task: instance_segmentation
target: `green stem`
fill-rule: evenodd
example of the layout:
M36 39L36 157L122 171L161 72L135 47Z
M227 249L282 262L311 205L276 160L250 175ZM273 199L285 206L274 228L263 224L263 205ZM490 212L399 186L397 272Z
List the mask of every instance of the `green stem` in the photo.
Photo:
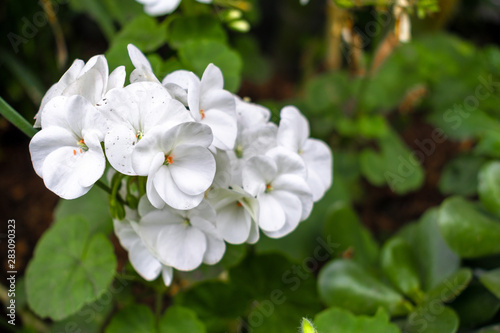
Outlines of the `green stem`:
M32 137L39 131L34 128L29 122L16 111L0 96L0 114L2 115L10 122L30 137Z

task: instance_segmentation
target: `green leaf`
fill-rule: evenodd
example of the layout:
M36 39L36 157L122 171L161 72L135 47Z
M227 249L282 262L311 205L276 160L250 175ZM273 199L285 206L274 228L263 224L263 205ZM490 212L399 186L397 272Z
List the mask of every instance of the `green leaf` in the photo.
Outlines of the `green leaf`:
M145 14L140 14L127 24L123 28L114 38L106 54L109 65L111 69L125 64L128 74L132 71L133 67L128 55L127 46L129 43L133 44L144 53L147 53L156 50L166 42L167 36L167 30L165 24L159 24L156 19Z
M460 318L461 327L477 327L478 325L482 325L490 321L500 309L500 300L495 296L482 284L478 280L473 280L465 291L458 296L451 305L453 307Z
M109 212L108 201L108 194L104 191L98 188L94 187L88 193L81 197L73 200L60 199L54 211L54 220L57 221L72 216L79 216L86 220L90 228L90 234L93 235L97 233L110 234L113 229L111 216Z
M360 157L361 172L373 185L380 186L386 184L395 192L399 194L403 194L417 189L422 185L424 178L424 172L417 158L400 139L399 135L393 132L389 132L386 136L379 138L378 142L380 149L380 153L370 148L367 148L361 152Z
M381 267L385 275L392 285L404 294L417 301L421 298L420 282L417 264L409 245L403 238L395 237L386 242L381 251L380 258Z
M133 18L139 14L143 13L142 5L134 0L103 0L105 6L106 6L107 10L113 17L116 20L122 25L127 25L125 24L133 20Z
M352 260L357 262L361 265L367 267L375 266L378 262L379 249L377 244L369 232L361 223L357 215L351 206L343 202L339 202L332 206L331 210L326 219L323 235L327 237L331 237L333 243L338 244L338 248L334 251L340 256L348 250L352 255Z
M299 264L291 262L281 255L273 254L267 254L256 256L249 256L238 266L230 270L229 275L232 282L238 291L249 295L247 304L250 308L247 318L250 331L256 333L264 332L269 333L277 333L297 330L297 325L303 316L311 316L321 309L317 294L316 281L313 276L310 268L318 268L319 262L312 258Z
M442 303L451 301L458 297L466 288L472 280L472 271L467 268L462 268L449 277L427 293L426 298L427 304L436 300Z
M113 308L114 303L114 299L110 293L112 289L111 287L108 292L104 293L99 299L92 303L86 305L76 313L64 319L64 320L55 322L51 327L51 333L72 332L77 332L79 331L87 333L98 333L102 332L102 328L107 321L110 314Z
M195 312L189 309L183 307L177 306L172 306L167 309L165 313L161 318L159 322L159 332L164 333L177 333L181 332L198 333L205 333L206 329L204 325L197 317Z
M177 49L181 47L186 43L194 39L204 39L211 40L223 43L227 43L227 36L219 21L211 16L199 16L197 17L179 17L173 20L170 27L169 44L172 48Z
M220 42L209 40L190 40L182 45L182 46L179 50L179 59L188 67L200 77L201 77L207 66L212 63L220 68L223 73L225 83L224 88L233 92L237 91L239 87L241 78L242 62L238 53L229 48L226 44Z
M444 201L440 209L438 220L439 227L444 238L450 248L457 253L463 258L475 258L500 253L500 223L484 214L478 210L472 204L460 197L453 197Z
M349 260L341 259L336 259L326 265L320 272L318 279L318 286L321 299L329 306L336 307L340 307L351 311L355 314L364 314L371 315L375 314L378 308L382 307L391 313L391 315L402 315L407 314L412 307L399 293L373 276L365 269L357 263Z
M441 235L437 222L438 214L438 209L430 209L424 213L418 222L408 225L401 230L399 235L407 241L411 248L418 263L422 284L425 291L432 289L456 272L460 265L460 259L448 246Z
M437 304L429 305L419 308L408 317L408 320L403 328L403 332L408 333L456 333L459 327L459 318L453 310L438 303Z
M24 132L27 136L32 137L39 131L34 128L32 124L31 124L15 110L0 96L0 114L6 118L10 122L19 129Z
M134 304L123 309L113 316L110 323L106 328L105 333L151 333L156 332L155 322L155 318L150 308L144 305Z
M111 284L116 268L116 260L112 245L106 237L101 234L90 236L88 223L80 217L69 217L54 224L42 237L35 249L34 257L29 263L26 274L26 285L29 305L40 317L49 317L55 320L60 320L74 313L87 304L99 298Z
M217 281L205 281L195 285L191 288L177 294L174 300L174 304L182 306L195 312L206 326L208 332L220 332L229 331L228 324L243 316L247 310L248 294L233 284Z
M447 163L441 175L438 186L441 192L446 195L453 194L467 196L473 195L477 192L478 179L477 175L481 167L485 163L485 158L471 155L464 155L455 158Z
M492 293L498 298L500 299L500 268L481 274L479 277L480 282Z
M385 311L379 310L374 317L360 316L354 316L351 312L338 308L330 308L316 315L315 320L314 320L318 330L321 333L397 333L401 332L398 327L389 321L389 317Z
M479 180L478 189L480 199L484 206L491 212L497 216L500 216L500 162L495 161L487 164L482 168L478 176Z

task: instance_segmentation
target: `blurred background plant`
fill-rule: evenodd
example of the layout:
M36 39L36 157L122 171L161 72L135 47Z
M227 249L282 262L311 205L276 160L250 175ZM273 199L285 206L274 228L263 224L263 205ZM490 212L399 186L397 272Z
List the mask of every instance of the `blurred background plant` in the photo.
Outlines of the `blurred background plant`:
M192 0L183 0L175 13L158 18L149 17L135 0L46 0L27 2L8 0L0 4L0 63L1 97L27 119L33 119L45 91L57 81L75 58L86 60L95 54L106 54L111 69L124 64L130 74L132 67L125 48L131 42L146 54L159 78L176 69L188 69L200 76L208 63L213 62L224 72L225 88L271 108L276 122L281 106L295 103L310 120L312 135L329 143L334 154L334 185L295 232L280 240L263 239L255 246L230 246L222 263L178 276L167 291L160 281L147 283L134 272L113 234L105 193L96 188L84 197L73 201L57 200L33 172L28 151L28 137L0 117L1 219L17 219L17 264L23 277L18 283L17 308L22 324L13 331L36 332L296 332L302 317L312 318L318 332L500 332L500 120L500 2L493 0L430 0L389 2L384 0L312 0L304 7L296 0L218 0L209 5ZM80 264L51 270L53 264L64 260L70 247L93 248L93 256L81 252ZM78 277L87 286L89 279L99 281L90 290L74 284ZM26 290L25 283L39 280L39 288ZM13 329L3 317L0 321L7 331ZM103 267L92 269L99 257ZM5 287L1 288L1 300L6 301ZM7 254L4 241L0 250ZM60 274L74 268L73 274Z

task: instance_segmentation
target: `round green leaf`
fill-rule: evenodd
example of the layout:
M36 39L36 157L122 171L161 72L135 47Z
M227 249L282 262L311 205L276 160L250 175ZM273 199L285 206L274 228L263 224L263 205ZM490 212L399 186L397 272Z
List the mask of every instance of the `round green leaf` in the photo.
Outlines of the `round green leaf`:
M448 302L453 300L464 291L471 281L473 276L471 270L467 268L462 268L446 279L434 288L428 292L426 298L426 302L432 302L436 300L441 303Z
M170 27L169 44L172 48L177 49L187 42L194 39L206 39L221 42L226 42L227 37L225 32L220 23L220 21L210 16L199 16L197 17L178 17L173 20Z
M467 196L473 195L476 193L478 184L478 179L477 175L481 167L485 161L484 157L469 155L464 155L462 156L458 156L447 163L442 173L438 184L440 191L444 194L449 195L453 194Z
M199 333L205 333L206 329L204 325L197 317L195 312L189 309L179 306L173 306L168 309L162 317L159 322L159 332L166 333L176 333L180 332Z
M337 308L330 308L318 314L315 318L315 323L319 332L324 333L364 333L368 332L379 333L397 333L401 332L397 326L389 322L389 316L383 311L378 311L374 317L360 316L354 316L351 312Z
M500 162L491 162L484 166L481 170L478 175L479 180L478 189L480 199L484 206L491 212L500 217Z
M500 300L496 297L477 280L473 280L469 285L466 290L455 299L451 305L459 316L460 318L460 323L461 327L476 327L488 323L498 312L500 308Z
M500 299L500 268L493 270L480 275L479 279L482 284L492 293L498 298Z
M339 259L331 262L324 267L319 274L318 283L319 293L322 300L329 306L340 307L351 311L356 314L364 314L373 315L379 307L383 307L393 315L400 315L407 314L411 308L411 304L404 300L403 296L371 275L371 274L357 263L349 260Z
M155 323L155 319L153 314L149 307L142 305L134 304L119 311L111 320L110 324L106 327L105 333L152 333L156 332Z
M335 253L340 255L347 250L352 251L352 260L366 267L373 266L377 263L379 252L378 246L368 230L362 224L353 208L350 205L343 202L339 202L334 205L327 217L324 229L324 234L331 238L333 243L339 244L339 247L335 249Z
M402 237L407 241L411 248L418 263L419 269L422 279L422 283L425 291L432 289L456 272L460 265L460 258L451 250L442 237L437 223L438 213L438 209L430 209L423 215L417 223L410 224L403 228L399 234Z
M225 83L224 88L233 92L237 90L240 84L241 77L242 63L240 56L225 44L217 41L199 39L187 41L179 50L179 57L182 62L191 69L199 76L201 77L207 66L212 63L219 67L223 73Z
M113 228L112 221L108 205L108 194L100 188L94 187L85 195L79 198L71 200L60 199L54 211L54 218L56 221L70 216L78 215L85 219L89 225L90 229L90 234L101 233L107 234L112 232Z
M455 312L452 309L445 307L439 303L424 306L419 308L409 316L402 332L409 333L453 333L457 332L459 325L459 318Z
M463 258L475 258L500 253L500 223L477 210L472 204L460 197L453 197L444 201L439 211L438 223L442 234L445 240L452 250L459 254Z
M86 304L95 300L103 294L112 281L116 267L116 260L112 245L104 235L100 234L90 236L88 223L80 217L70 217L59 221L48 230L42 237L35 249L34 256L28 266L26 274L26 284L29 306L41 317L50 317L55 320L60 320L76 312Z
M394 287L404 294L415 300L419 300L421 295L418 267L410 246L404 239L397 237L389 240L382 248L380 257L381 267L385 275Z

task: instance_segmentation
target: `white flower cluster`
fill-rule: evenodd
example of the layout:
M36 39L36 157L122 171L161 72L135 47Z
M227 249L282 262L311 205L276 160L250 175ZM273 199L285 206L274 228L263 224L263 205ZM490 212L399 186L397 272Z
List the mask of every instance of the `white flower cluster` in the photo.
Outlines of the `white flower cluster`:
M47 187L62 198L71 199L84 195L103 175L107 160L114 170L126 178L144 179L143 194L136 209L127 208L124 220L114 219L115 231L121 243L129 252L130 261L139 274L150 281L162 273L166 285L171 283L173 268L184 271L193 270L202 263L213 264L222 259L226 244L256 243L261 231L270 237L279 238L289 233L309 216L314 202L321 198L332 183L332 153L323 141L309 138L309 126L306 118L293 106L282 108L279 127L270 121L270 111L262 106L246 102L223 89L223 74L213 63L207 67L201 79L191 72L180 70L167 75L160 83L146 57L133 45L128 45L129 54L135 69L130 76L130 84L124 87L125 71L121 66L108 75L108 65L104 56L92 57L86 65L78 59L46 95L36 118L41 130L31 139L30 148L34 168Z

